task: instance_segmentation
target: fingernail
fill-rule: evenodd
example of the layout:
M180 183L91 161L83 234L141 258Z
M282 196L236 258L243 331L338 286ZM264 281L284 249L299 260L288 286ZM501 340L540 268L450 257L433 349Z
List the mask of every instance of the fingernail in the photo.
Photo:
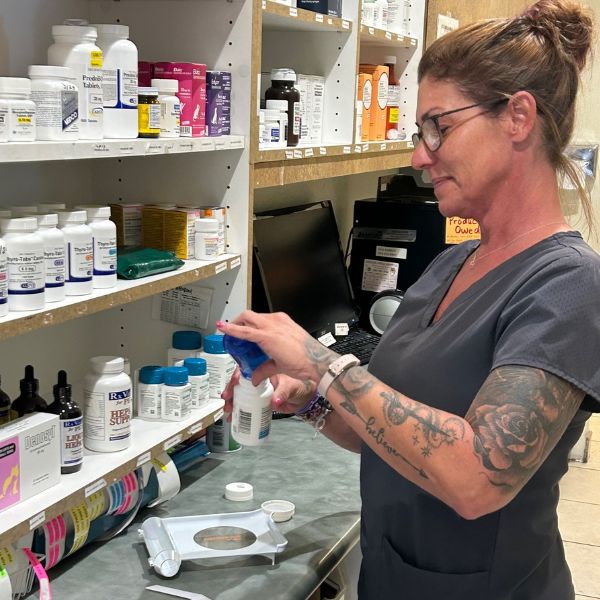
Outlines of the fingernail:
M216 326L219 328L221 328L224 324L224 322L219 320L219 321L216 322Z
M273 400L273 402L278 408L282 403L282 399L278 397Z

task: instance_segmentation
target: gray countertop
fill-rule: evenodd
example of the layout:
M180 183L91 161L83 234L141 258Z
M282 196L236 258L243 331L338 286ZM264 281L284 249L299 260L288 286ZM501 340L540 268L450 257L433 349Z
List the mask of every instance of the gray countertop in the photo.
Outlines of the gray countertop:
M160 507L143 510L126 533L106 543L89 545L50 571L53 595L58 600L69 598L91 598L95 600L157 600L170 597L144 590L147 585L158 584L204 594L212 600L235 600L271 598L279 600L305 600L357 541L359 536L359 456L339 448L320 434L314 439L314 429L295 418L274 421L269 443L259 448L246 448L231 454L213 454L182 476L182 490L178 496ZM140 521L150 516L168 517L249 511L260 507L262 502L271 499L285 499L295 503L296 513L292 520L277 525L289 542L283 553L277 555L275 565L266 557L217 558L183 562L178 575L169 579L161 578L148 566L146 550L137 533ZM225 484L243 480L254 485L254 500L234 503L224 498Z

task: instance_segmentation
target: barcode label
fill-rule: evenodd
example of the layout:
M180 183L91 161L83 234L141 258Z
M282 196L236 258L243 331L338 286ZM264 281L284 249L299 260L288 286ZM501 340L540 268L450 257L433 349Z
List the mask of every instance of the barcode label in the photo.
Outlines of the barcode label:
M180 129L180 135L183 136L191 136L192 134L192 130L191 126L181 126Z
M240 433L250 435L251 431L252 413L240 410L239 417L239 429Z
M260 425L259 438L260 439L266 438L269 434L272 415L271 417L272 410L271 405L263 408L261 416L261 421Z

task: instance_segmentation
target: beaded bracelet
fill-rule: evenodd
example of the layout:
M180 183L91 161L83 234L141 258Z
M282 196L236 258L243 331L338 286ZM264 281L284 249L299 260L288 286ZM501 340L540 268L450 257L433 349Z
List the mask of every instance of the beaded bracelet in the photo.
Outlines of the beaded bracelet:
M327 416L333 411L332 407L328 401L320 395L317 392L314 397L308 402L298 411L294 414L307 422L312 424L317 432L319 432L324 428Z

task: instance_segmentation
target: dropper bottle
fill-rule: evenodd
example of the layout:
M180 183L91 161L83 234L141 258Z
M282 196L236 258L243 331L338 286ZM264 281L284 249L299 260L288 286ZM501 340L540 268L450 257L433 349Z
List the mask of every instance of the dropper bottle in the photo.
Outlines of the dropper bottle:
M233 357L240 367L241 375L239 382L234 388L233 395L233 409L231 425L231 433L234 439L242 445L257 446L265 442L269 436L272 418L272 409L271 402L274 390L270 380L266 379L254 386L251 380L254 370L270 358L253 342L239 339L225 334L223 344L228 353Z
M39 382L34 376L34 367L28 364L25 368L25 374L24 378L20 380L20 395L11 403L11 420L18 418L30 413L47 411L47 402L38 394Z
M61 463L61 474L67 474L76 472L81 469L83 461L83 434L82 411L79 406L72 398L72 386L67 383L67 373L63 370L59 370L57 383L53 387L53 394L54 400L45 411L58 415L60 419Z
M10 418L10 411L11 401L8 395L0 388L0 426L9 422ZM1 384L1 378L0 381Z

